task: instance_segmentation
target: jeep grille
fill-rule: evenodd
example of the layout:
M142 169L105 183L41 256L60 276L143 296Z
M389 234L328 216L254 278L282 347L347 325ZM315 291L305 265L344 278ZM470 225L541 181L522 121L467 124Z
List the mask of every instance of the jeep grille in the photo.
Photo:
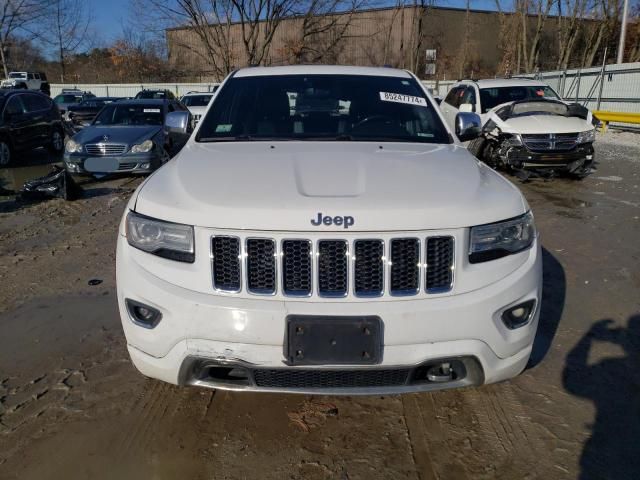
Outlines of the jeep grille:
M248 237L244 239L234 236L213 236L211 242L213 287L219 292L239 293L243 290L255 295L275 295L280 290L285 297L311 297L315 296L341 298L353 295L357 297L406 296L443 293L451 290L454 282L454 237L446 235L421 238L361 239L350 240L338 239L323 239L315 241L307 239L282 239Z

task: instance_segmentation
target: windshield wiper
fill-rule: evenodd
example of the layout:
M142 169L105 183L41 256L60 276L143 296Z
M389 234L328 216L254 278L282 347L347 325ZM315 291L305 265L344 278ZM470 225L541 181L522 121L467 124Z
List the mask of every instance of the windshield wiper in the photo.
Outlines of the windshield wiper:
M245 141L251 141L256 139L250 135L246 134L234 136L218 137L203 137L197 138L197 141L202 142L222 142Z

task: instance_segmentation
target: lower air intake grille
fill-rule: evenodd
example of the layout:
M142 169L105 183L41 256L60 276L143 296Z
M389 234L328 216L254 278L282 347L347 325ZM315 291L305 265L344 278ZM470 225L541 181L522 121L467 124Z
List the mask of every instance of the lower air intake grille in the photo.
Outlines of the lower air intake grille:
M383 294L384 286L384 243L380 240L356 240L354 243L355 263L354 272L354 290L357 296L379 296Z
M258 294L271 294L275 293L276 287L276 271L275 242L270 239L248 239L246 244L247 250L247 287L250 292Z
M311 295L312 281L312 271L311 242L307 240L285 240L282 244L282 261L283 289L285 294L295 296L307 296Z
M221 291L237 292L241 290L240 257L240 241L238 237L221 236L212 238L213 268L213 279L214 287Z
M453 279L454 242L452 237L431 237L427 239L426 254L426 287L427 291L433 293L447 291L451 288Z
M275 388L297 388L301 389L316 388L346 388L400 386L406 384L410 369L362 370L317 370L281 369L257 369L253 371L254 382L258 387Z
M419 273L420 251L420 244L418 239L410 238L405 238L401 239L393 239L391 242L391 265L390 290L392 295L413 295L417 293L419 289Z
M348 275L349 259L347 255L348 251L348 245L346 241L340 240L323 240L318 243L318 289L320 296L339 297L347 295L348 281Z

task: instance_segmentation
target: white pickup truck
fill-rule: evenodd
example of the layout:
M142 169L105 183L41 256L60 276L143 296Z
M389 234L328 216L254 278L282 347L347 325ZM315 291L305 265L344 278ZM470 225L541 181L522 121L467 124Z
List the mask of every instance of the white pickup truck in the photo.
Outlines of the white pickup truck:
M433 390L497 382L521 373L530 356L540 313L542 258L532 214L521 192L498 173L476 159L459 143L479 135L480 119L475 113L459 113L455 129L448 128L435 101L412 73L396 69L325 66L251 67L235 71L225 80L184 149L137 188L124 212L117 243L117 292L122 323L132 361L144 375L175 384L225 389L327 394L378 394ZM188 112L169 112L164 125L168 131L188 129Z
M40 91L50 96L50 86L44 72L10 72L8 78L4 80L0 83L0 88L20 88Z

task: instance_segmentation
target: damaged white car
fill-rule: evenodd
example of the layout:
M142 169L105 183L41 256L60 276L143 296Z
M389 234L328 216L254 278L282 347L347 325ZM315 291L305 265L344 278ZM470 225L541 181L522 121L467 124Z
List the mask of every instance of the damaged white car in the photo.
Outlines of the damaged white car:
M544 176L563 174L580 179L590 175L594 165L595 122L591 112L583 106L563 101L552 88L542 82L526 79L494 79L496 80L462 81L453 86L441 106L444 116L452 126L458 112L477 112L482 116L483 134L468 145L470 152L492 167L505 169L527 177L533 174Z

